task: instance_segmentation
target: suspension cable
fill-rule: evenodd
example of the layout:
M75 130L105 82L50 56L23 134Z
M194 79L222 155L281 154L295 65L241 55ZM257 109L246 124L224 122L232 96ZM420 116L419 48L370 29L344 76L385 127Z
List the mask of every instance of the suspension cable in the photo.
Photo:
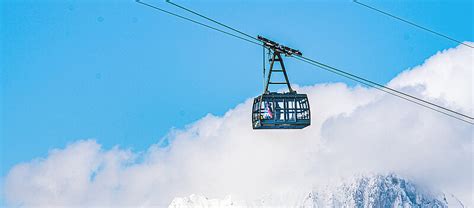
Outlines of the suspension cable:
M263 63L262 61L263 65L263 89L265 86L265 82L266 66L266 59L265 61L266 57L265 55L266 50L265 52L266 49L264 45L262 45L262 49L263 51L262 55Z
M184 10L196 15L210 21L226 28L238 33L247 37L254 40L259 41L258 39L253 36L252 36L248 34L238 30L234 28L222 23L208 17L200 14L192 10L185 7L172 2L170 0L166 0L166 2Z
M356 76L335 68L307 58L303 57L294 56L292 57L296 59L325 70L334 73L352 80L362 84L376 89L397 97L418 105L448 116L467 123L473 125L474 125L473 119L468 116L451 110L427 101L421 99L407 94L393 89ZM468 119L464 119L454 115L435 108L436 107L432 107L433 105L449 112L452 112Z
M432 105L436 107L464 117L470 119L474 119L473 117L466 115L450 109L444 107L428 101L419 98L408 94L383 85L369 80L361 77L341 70L323 63L307 58L302 56L301 58L307 61L309 61L315 63L324 67L329 68L333 70L346 75L362 81L365 82L369 83L373 85L402 95L418 101L422 102L426 104Z
M470 48L474 48L474 47L470 45L460 41L448 36L441 33L415 23L389 13L376 8L365 3L361 3L360 1L354 0L353 1L353 2L360 5L377 12L379 13L395 19L413 26L431 33L449 40L466 46Z
M210 29L217 31L236 38L261 46L262 44L259 42L253 41L239 36L225 31L208 25L198 21L182 16L177 14L160 8L150 4L143 2L140 0L136 0L136 2L154 9L158 11L162 12L175 17L191 22L207 28Z

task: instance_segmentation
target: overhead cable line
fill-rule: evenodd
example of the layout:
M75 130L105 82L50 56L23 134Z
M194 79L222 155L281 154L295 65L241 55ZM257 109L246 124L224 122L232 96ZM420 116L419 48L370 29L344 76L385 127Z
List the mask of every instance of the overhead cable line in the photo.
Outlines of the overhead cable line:
M450 112L470 119L474 119L473 117L460 113L436 104L416 97L400 91L394 89L378 83L369 80L353 74L344 71L328 65L305 57L300 57L303 59L331 69L338 72L362 81L369 83L378 87L383 88L388 90L416 100L436 107Z
M360 5L377 12L385 15L403 22L413 26L431 33L449 40L466 46L472 48L474 48L474 46L472 46L461 41L457 40L453 38L425 27L410 21L406 20L402 18L389 13L382 10L376 8L367 4L362 3L356 0L353 0L353 2Z
M335 68L314 60L304 57L292 56L296 59L317 67L325 70L339 75L367 86L372 87L376 89L400 98L418 105L424 107L451 117L469 124L474 125L473 119L468 116L432 103L418 98L402 92L393 89L365 79L349 73L343 71ZM443 111L438 109L439 108L455 114L460 115L460 117L457 116ZM431 106L436 106L437 108L433 107ZM466 119L461 117L466 117Z
M294 55L293 57L296 59L331 72L350 79L357 82L395 96L421 106L470 124L474 126L474 118L472 117L444 107L408 94L358 76L317 61L302 56ZM191 22L202 26L228 35L263 47L265 45L228 32L180 15L171 12L137 0L137 2L157 10L168 14ZM215 23L247 37L259 40L248 34L229 26L203 15L167 0L168 3Z
M170 1L171 0L166 0L166 2L175 6L179 8L189 12L203 18L219 25L231 30L247 37L254 40L259 41L258 39L253 36L252 36L248 34L238 30L234 28L217 21L205 16L198 13L192 10L177 4Z
M217 31L236 38L252 43L257 45L261 46L263 45L259 42L253 41L225 31L211 26L205 24L195 20L177 14L160 8L150 4L143 2L139 0L136 0L136 2L154 9L172 16L191 22L207 28L210 29Z

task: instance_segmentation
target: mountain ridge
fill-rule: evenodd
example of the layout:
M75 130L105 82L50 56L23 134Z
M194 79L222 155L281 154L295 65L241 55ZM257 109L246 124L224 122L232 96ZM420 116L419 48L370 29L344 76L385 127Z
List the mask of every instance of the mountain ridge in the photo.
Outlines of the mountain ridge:
M400 177L394 174L380 175L382 174L373 174L375 175L356 176L352 178L343 180L339 183L332 184L321 187L315 187L302 197L293 197L283 198L280 196L270 195L253 200L248 201L242 200L235 200L229 195L222 199L211 199L201 195L193 194L187 197L177 197L170 203L169 208L207 207L295 207L308 208L331 207L355 207L359 208L374 207L437 207L441 208L448 207L464 207L462 203L454 196L437 191L431 190ZM291 198L293 200L285 200Z

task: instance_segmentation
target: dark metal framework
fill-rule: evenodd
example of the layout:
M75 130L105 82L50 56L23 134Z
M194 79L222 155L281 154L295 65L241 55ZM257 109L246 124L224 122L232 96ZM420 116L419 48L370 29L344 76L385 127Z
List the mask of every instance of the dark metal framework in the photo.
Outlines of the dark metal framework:
M254 101L252 111L252 117L253 129L301 129L310 125L310 110L308 98L305 94L297 94L296 92L290 93L279 93L274 92L270 93L265 93L255 98Z
M270 68L266 80L263 94L254 99L252 111L252 123L253 129L301 129L310 125L311 119L309 102L306 94L299 94L291 88L291 85L288 78L281 53L287 56L297 55L300 56L302 55L300 51L284 46L260 36L257 38L264 43L264 47L268 49L271 52L272 56L270 60ZM286 85L288 88L288 92L270 92L269 87L271 85ZM272 73L282 73L285 81L277 82L272 82ZM276 62L278 62L281 68L276 70L274 67Z

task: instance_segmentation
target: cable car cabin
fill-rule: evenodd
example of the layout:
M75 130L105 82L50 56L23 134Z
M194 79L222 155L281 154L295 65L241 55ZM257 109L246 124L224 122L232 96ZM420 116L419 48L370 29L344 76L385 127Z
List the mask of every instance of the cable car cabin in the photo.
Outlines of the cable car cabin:
M308 99L306 94L298 94L294 91L289 93L278 93L274 92L262 94L262 95L255 98L253 104L252 119L253 129L301 129L310 125L310 108Z

